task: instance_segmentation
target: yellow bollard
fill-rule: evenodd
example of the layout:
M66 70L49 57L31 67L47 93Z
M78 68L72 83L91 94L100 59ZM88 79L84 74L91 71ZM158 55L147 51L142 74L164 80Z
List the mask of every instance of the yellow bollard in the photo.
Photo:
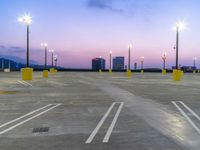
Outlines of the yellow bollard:
M132 76L132 74L131 70L127 70L127 76L130 77Z
M198 70L198 73L200 73L200 70Z
M103 70L99 69L99 73L102 73L102 71Z
M50 68L50 73L53 74L55 73L54 68Z
M48 77L48 72L50 71L46 70L43 70L43 77L46 78Z
M144 74L144 70L141 70L141 74Z
M162 75L166 75L167 73L167 72L164 68L162 71Z
M33 76L33 68L23 68L21 69L22 73L22 80L32 80Z
M112 75L112 69L109 69L109 74Z
M194 75L196 72L196 70L193 70Z
M182 76L183 76L183 71L175 69L173 71L173 80L176 81L180 81Z
M54 73L57 73L58 72L56 68L54 71Z

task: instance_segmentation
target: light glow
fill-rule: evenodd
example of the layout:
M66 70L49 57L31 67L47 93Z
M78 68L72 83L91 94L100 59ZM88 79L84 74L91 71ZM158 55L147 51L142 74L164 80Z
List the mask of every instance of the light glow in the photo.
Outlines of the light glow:
M24 23L28 25L30 25L32 21L32 17L30 15L26 14L23 16L18 18L18 21Z

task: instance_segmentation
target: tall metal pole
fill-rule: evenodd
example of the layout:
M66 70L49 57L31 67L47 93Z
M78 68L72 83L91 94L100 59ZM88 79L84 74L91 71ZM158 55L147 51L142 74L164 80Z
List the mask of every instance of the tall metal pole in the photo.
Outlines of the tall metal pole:
M47 67L47 47L45 47L45 70Z
M29 65L29 24L27 24L27 65L26 65L28 69Z
M54 67L53 58L54 58L53 53L52 51L52 69Z
M163 70L165 70L166 66L166 59L164 57L163 62Z
M176 36L176 69L178 70L179 69L178 62L178 57L179 43L179 26L176 27L176 33L177 31Z
M130 54L131 56L130 52L131 54L130 49L131 49L129 45L128 59L128 70L130 70Z
M110 51L110 68L109 68L111 71L112 67L112 53Z

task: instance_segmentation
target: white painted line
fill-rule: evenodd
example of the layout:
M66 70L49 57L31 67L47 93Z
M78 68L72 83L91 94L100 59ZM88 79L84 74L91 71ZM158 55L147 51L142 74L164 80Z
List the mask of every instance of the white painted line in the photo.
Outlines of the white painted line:
M61 83L53 81L47 81L47 82L57 85L64 86L68 86L68 84Z
M54 106L49 108L50 109L44 110L46 111L40 112L40 113L25 120L19 123L4 130L0 132L0 136L1 135L11 130L12 130L17 127L37 117L38 117L43 114L61 105L62 104L58 104Z
M188 116L177 104L175 101L172 101L172 102L174 105L181 113L187 120L196 131L200 134L200 130Z
M31 86L33 85L29 83L24 81L18 80L16 81L25 86Z
M23 82L28 85L30 86L34 86L33 85L27 82L22 80L22 82Z
M18 82L23 85L26 86L28 85L24 83L23 82L19 80L16 82Z
M10 124L24 118L33 114L36 112L37 112L48 107L52 105L53 104L49 104L41 108L35 110L31 112L20 117L10 121L1 125L0 124L0 128L1 128Z
M92 142L92 141L97 133L104 122L109 114L110 114L111 110L112 110L116 103L115 102L113 103L112 104L108 110L98 124L89 137L86 141L85 143L87 144Z
M111 124L103 140L103 143L107 143L108 142L112 132L116 123L120 113L123 107L124 103L125 102L121 102L121 103L116 113L114 118L113 119Z
M190 111L193 116L195 116L200 122L200 117L190 108L184 103L181 101L178 102L180 103L189 111Z

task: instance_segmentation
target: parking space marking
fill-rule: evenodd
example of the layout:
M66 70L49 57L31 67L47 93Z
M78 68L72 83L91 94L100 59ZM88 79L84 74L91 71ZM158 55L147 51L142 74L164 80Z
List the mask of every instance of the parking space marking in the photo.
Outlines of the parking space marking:
M62 104L56 104L56 105L49 108L43 111L38 114L31 117L16 124L0 132L0 136L1 135L12 130L17 127L25 123L38 117L53 109L61 105Z
M104 143L108 143L109 140L113 130L117 121L121 111L124 105L124 102L114 102L109 108L103 117L97 125L95 129L93 131L89 137L86 141L85 143L87 144L91 143L101 127L112 110L117 103L119 103L120 104L114 117L108 129L104 138L102 142Z
M116 123L120 113L123 107L124 103L125 102L121 102L116 114L115 113L115 117L114 117L112 122L103 140L103 143L107 143L108 142L112 132Z
M100 121L97 125L95 129L93 131L89 137L86 141L85 143L87 144L92 142L92 141L99 130L100 128L103 124L106 119L115 105L117 103L116 102L112 103L112 104L109 108L108 110Z
M1 128L15 122L26 117L31 115L39 111L48 107L52 105L53 104L49 104L41 108L35 110L20 117L10 121L1 125L0 124L0 128Z
M18 80L16 81L25 86L31 86L32 88L33 85L25 81L21 80Z
M68 84L61 83L53 81L47 81L47 82L57 85L64 86L68 86Z
M200 134L200 130L190 118L178 104L179 103L188 110L191 114L195 116L194 114L196 114L198 116L197 114L192 111L191 110L188 106L181 101L175 101L177 102L173 101L172 102L172 103L180 112L186 119L196 131Z

